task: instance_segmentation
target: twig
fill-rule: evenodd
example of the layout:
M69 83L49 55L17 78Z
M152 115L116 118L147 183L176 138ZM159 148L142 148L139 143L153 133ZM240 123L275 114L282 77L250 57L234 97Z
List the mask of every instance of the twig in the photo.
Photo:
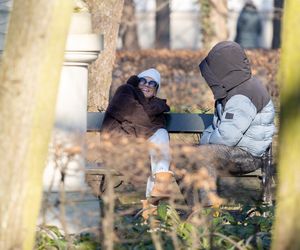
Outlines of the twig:
M160 243L160 239L159 237L155 231L155 227L156 225L155 221L151 216L150 218L150 226L151 230L150 231L152 240L156 250L163 250L163 249Z

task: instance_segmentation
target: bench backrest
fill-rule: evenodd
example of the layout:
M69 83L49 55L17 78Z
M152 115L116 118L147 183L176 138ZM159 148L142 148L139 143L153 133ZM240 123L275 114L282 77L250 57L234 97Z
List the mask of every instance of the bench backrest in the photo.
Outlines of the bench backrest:
M201 114L179 113L166 113L165 115L167 122L167 129L169 133L202 133L208 126L212 124L213 118L213 114ZM87 132L98 132L101 130L101 126L104 118L105 112L88 112L87 117Z

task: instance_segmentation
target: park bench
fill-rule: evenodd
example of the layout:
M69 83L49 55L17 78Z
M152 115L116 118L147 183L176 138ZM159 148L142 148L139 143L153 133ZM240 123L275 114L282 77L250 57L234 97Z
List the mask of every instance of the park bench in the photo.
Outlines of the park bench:
M195 134L199 135L199 139L204 130L213 123L213 114L202 114L180 113L166 113L165 115L167 122L167 129L169 133L184 133ZM252 177L259 178L261 185L261 200L264 202L269 204L272 203L272 194L271 190L272 178L272 144L266 151L263 157L263 163L262 168L254 172L244 175L240 175L236 177L242 178L245 177L250 178ZM100 183L99 189L100 188L99 193L103 192L103 188L107 171L114 171L110 173L113 175L121 175L113 170L109 170L97 164L92 163L86 163L86 176L97 176ZM87 132L100 132L105 113L103 112L88 112L87 117Z

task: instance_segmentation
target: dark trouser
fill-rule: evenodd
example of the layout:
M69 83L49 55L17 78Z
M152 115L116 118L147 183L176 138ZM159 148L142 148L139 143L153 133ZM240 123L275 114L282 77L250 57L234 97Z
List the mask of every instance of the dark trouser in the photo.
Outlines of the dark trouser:
M262 159L258 157L254 157L249 153L237 147L231 147L223 145L217 145L210 144L206 145L200 145L197 149L198 160L186 165L187 174L191 174L195 177L199 172L199 170L203 168L207 170L210 181L214 184L207 188L208 184L205 188L201 188L201 184L195 184L195 181L187 185L183 181L186 176L178 176L177 181L188 205L193 206L196 202L200 201L203 206L209 206L215 203L208 198L208 192L216 193L215 185L219 176L228 176L241 175L255 171L262 166Z

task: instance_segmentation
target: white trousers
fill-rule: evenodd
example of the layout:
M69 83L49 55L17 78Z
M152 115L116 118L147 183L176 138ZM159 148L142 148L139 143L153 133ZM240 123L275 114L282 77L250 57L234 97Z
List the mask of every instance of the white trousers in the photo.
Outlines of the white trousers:
M146 189L146 197L150 197L151 192L154 186L155 174L161 172L169 172L170 164L170 156L169 139L169 135L166 129L159 129L147 140L153 144L153 148L152 146L149 151L151 163L151 175L152 176L148 177Z

